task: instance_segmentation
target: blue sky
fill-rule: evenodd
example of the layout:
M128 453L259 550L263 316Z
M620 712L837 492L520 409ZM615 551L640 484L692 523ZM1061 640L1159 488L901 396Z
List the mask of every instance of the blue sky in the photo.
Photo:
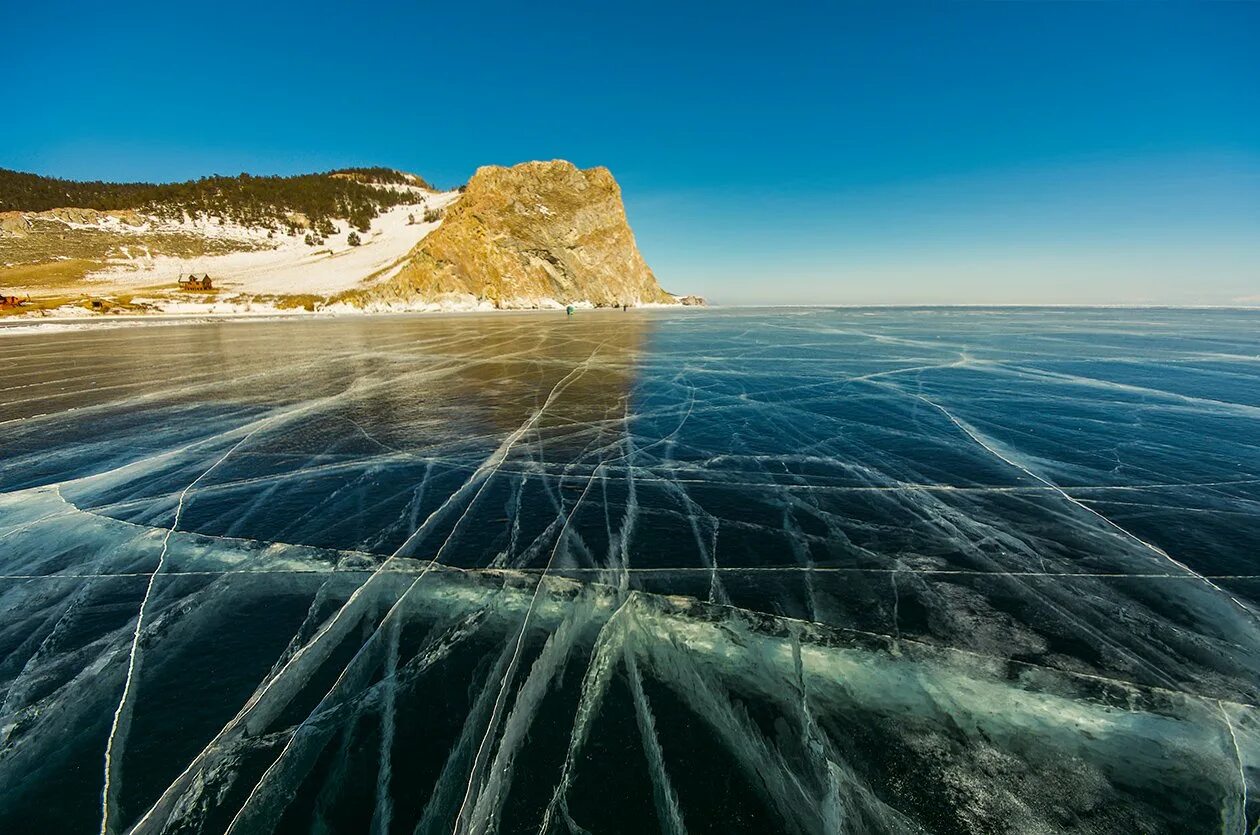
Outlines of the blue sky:
M359 164L382 164L415 171L443 186L463 183L479 165L551 157L610 167L621 183L640 246L665 286L730 303L1260 303L1260 4L1252 3L603 3L241 3L8 3L3 13L7 75L0 166L74 178L169 180L215 173L290 173Z

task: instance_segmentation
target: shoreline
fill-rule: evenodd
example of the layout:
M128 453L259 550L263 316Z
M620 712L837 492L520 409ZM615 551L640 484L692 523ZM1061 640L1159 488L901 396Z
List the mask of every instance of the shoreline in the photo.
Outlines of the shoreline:
M93 314L70 316L13 316L0 318L0 336L151 326L166 326L236 322L324 321L356 317L443 317L564 314L564 307L547 308L471 308L372 310L346 308L316 310L271 308L253 311L184 311L164 313ZM812 310L957 310L1013 312L1023 310L1056 310L1213 311L1260 312L1260 305L1151 305L1129 304L868 304L716 305L644 304L629 308L629 312L689 311L726 311L730 312ZM619 307L575 306L576 314L607 314L624 312Z
M91 314L79 316L16 317L0 318L0 335L13 335L151 326L163 326L233 322L274 322L304 320L308 321L374 317L444 317L546 314L564 317L565 308L555 308L369 310L356 311L347 309L309 311L301 308L251 311L192 312L119 314ZM647 312L706 309L700 306L676 304L645 304L632 307L627 312ZM623 313L620 307L575 307L575 315Z
M1156 310L1160 309L1175 310L1260 310L1260 303L1250 304L1197 304L1119 303L858 303L852 304L834 303L767 304L727 304L706 306L727 309L903 309L913 310L934 309L1026 309L1030 310L1059 309Z

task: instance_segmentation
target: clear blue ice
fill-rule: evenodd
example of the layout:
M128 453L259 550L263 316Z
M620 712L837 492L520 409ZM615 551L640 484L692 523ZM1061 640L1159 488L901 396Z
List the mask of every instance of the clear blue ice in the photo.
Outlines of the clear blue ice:
M819 309L389 317L0 332L0 832L694 833L1257 832L1260 810L1260 313L1228 310Z

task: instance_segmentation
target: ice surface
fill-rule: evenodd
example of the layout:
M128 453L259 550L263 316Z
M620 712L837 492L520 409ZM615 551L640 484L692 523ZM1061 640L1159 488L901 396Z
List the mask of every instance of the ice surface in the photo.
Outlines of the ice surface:
M1260 578L1254 548L1260 536L1260 315L1242 311L921 310L599 312L595 313L204 324L9 336L0 350L0 832L506 832L1253 832L1260 823Z

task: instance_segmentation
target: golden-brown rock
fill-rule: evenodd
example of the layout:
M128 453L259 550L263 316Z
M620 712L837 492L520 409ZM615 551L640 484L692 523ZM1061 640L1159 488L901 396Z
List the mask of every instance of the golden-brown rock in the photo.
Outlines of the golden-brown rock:
M558 303L589 302L599 306L646 303L674 303L674 297L664 292L638 250L626 218L619 187L606 167L581 170L569 162L557 161L481 167L470 180L462 197L448 209L441 225L415 247L400 270L390 278L345 295L353 303L410 303L473 297L501 307L521 308Z

